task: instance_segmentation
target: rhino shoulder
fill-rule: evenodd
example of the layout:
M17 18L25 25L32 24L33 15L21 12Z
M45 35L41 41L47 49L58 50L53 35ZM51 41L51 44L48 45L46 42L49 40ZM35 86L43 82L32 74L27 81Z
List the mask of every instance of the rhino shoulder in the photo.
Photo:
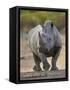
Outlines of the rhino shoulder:
M28 31L32 33L37 31L42 30L42 26L40 24L30 30L31 31Z

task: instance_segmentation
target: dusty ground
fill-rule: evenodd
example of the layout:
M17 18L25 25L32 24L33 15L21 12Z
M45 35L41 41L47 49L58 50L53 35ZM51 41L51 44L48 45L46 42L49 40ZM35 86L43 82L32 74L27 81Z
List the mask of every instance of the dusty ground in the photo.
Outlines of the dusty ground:
M21 38L20 43L20 74L27 72L32 72L33 71L34 61L32 53L28 45L28 43L27 39L25 39ZM57 63L57 65L60 70L64 70L65 68L65 38L63 34L62 40L63 44L60 56L59 57ZM51 58L52 57L48 58L48 62L50 63L51 66ZM42 63L41 66L42 68Z
M21 73L20 78L21 76L20 80L29 80L36 79L34 80L41 79L47 79L60 78L65 78L65 70L59 70L57 71L47 71L43 72L45 71L39 72L31 72L25 73Z

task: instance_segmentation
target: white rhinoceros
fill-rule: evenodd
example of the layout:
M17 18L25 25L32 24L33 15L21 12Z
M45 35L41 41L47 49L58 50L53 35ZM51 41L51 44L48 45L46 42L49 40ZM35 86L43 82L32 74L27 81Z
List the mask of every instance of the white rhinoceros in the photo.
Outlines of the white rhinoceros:
M57 66L56 65L57 60L61 50L62 44L61 39L61 35L57 28L55 26L52 21L46 21L43 26L39 25L38 25L29 31L29 36L28 34L29 38L28 36L29 43L29 47L30 47L34 57L35 65L33 68L33 70L37 71L41 71L42 70L40 66L41 61L43 65L43 69L45 70L48 70L50 67L49 63L47 61L47 57L52 57L51 65L52 63L51 68L51 70L58 70Z

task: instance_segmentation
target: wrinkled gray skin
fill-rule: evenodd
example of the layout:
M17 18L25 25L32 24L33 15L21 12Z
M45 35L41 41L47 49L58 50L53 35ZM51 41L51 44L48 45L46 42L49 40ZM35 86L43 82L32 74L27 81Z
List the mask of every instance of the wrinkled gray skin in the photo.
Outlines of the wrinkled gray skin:
M58 67L56 65L57 60L60 54L61 49L62 45L61 40L61 35L55 26L52 21L46 21L43 26L39 25L38 25L29 32L29 38L28 36L29 41L29 45L32 51L34 57L35 65L33 68L34 71L41 71L42 70L40 65L41 61L43 65L43 70L49 70L50 66L48 62L47 61L47 57L52 57L51 64L51 70L58 70Z

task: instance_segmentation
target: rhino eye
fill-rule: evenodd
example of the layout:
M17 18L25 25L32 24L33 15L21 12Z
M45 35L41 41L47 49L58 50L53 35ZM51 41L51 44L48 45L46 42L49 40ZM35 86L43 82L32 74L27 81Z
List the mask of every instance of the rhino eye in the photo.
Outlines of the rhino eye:
M46 35L44 34L41 35L44 37L46 37Z
M48 38L48 42L52 41L51 40L51 38Z
M42 36L45 37L45 35Z
M52 38L49 38L49 42L51 39Z

